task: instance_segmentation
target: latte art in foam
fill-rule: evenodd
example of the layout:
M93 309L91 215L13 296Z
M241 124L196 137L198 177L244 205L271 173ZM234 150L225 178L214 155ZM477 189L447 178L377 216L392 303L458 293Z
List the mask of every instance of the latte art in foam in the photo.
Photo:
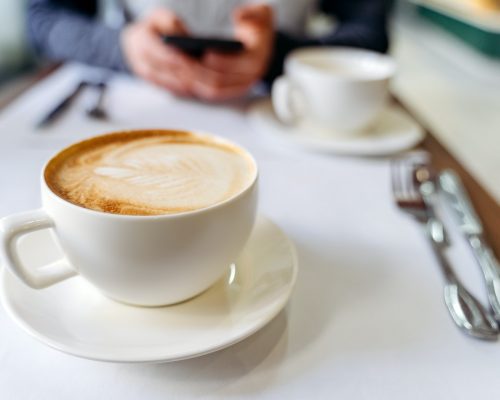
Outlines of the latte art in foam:
M118 134L106 136L78 144L62 153L49 164L46 175L47 183L55 193L74 203L90 209L119 214L146 215L166 214L203 209L224 201L240 193L251 183L255 176L255 167L249 157L232 146L209 140L202 136L178 132L147 131L133 134Z

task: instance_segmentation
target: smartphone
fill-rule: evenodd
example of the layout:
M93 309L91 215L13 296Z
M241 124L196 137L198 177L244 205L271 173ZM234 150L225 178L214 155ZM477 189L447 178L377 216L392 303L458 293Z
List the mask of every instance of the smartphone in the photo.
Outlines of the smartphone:
M193 56L198 57L202 55L207 50L212 50L225 53L236 53L243 50L243 45L240 41L217 38L206 38L182 36L169 35L163 37L164 43L171 45Z

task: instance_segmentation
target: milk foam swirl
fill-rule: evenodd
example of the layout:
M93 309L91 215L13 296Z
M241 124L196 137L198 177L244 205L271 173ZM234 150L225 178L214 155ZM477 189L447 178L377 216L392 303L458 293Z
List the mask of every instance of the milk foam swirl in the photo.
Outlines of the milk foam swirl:
M46 175L46 179L51 189L64 198L81 206L101 211L122 214L145 215L167 214L202 209L229 199L243 190L251 183L255 174L254 167L249 158L235 148L204 140L197 140L195 136L144 135L127 141L108 141L76 150L65 156L62 152L60 160L56 157L53 167L49 164Z

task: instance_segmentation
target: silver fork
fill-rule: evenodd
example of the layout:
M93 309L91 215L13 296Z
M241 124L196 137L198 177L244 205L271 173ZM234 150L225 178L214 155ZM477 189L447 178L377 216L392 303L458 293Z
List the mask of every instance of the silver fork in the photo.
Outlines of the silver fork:
M448 243L444 225L435 214L431 200L434 193L435 188L430 169L423 163L410 156L392 161L391 170L393 196L398 207L412 216L423 226L425 233L445 279L444 294L445 303L454 322L467 335L480 339L493 341L498 339L498 329L495 321L476 298L470 294L460 281L446 258L445 253Z

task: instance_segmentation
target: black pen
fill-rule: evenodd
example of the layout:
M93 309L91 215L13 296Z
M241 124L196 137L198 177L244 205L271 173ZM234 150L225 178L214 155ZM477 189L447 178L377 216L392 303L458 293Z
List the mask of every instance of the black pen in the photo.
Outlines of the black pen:
M38 122L36 126L40 129L49 125L53 122L69 107L73 100L77 97L81 90L85 87L87 83L85 81L81 81L63 100Z

